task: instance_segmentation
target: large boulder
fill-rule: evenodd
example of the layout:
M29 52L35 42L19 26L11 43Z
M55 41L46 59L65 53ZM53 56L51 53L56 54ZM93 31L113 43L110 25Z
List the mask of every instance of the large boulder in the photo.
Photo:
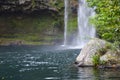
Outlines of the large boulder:
M99 65L103 64L101 65L110 66L116 65L119 66L120 64L120 53L118 49L114 47L111 43L107 42L107 41L96 38L95 38L91 40L85 45L76 59L76 62L75 63L79 66L94 66L95 64L93 60L93 57L94 59L96 55L99 55L98 59L99 58L98 62L99 61L100 61L99 64ZM100 63L100 62L104 62L105 63Z

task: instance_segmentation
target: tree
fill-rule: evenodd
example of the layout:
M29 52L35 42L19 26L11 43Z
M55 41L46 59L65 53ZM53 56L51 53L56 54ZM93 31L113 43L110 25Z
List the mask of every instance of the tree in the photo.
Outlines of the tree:
M98 34L99 37L108 41L116 43L120 46L120 35L119 37L120 33L120 0L87 0L90 7L94 7L95 8L96 14L95 16L91 18L90 22L94 24L96 27Z

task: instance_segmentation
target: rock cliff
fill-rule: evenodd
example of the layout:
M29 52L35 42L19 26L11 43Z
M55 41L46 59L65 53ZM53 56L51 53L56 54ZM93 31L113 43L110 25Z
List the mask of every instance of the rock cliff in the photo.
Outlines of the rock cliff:
M46 9L55 11L59 11L64 5L64 4L63 0L0 0L0 11L25 11L23 12L28 11L32 11L42 9Z

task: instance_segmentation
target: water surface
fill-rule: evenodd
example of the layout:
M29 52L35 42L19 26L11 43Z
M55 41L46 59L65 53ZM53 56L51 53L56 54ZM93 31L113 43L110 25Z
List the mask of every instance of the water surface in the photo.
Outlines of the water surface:
M80 51L80 49L66 49L56 46L1 46L0 49L0 80L120 80L120 70L116 70L114 69L110 70L106 69L102 70L98 70L93 68L79 68L75 67L73 63L74 63L75 59L79 53Z

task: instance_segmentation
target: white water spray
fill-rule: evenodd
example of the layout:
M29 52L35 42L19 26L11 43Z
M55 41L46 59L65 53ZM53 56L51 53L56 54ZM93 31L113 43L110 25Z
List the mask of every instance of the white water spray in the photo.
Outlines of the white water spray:
M90 24L89 23L89 18L95 15L94 9L93 8L89 8L87 5L87 2L84 0L79 0L78 16L78 31L77 42L77 46L79 46L83 47L90 39L95 37L95 32L96 32L94 27Z
M69 7L69 2L68 1L70 0L64 0L65 2L64 1L65 5L65 9L64 20L65 25L64 38L64 46L76 48L82 48L90 39L95 37L95 28L91 25L89 23L89 17L96 15L95 14L94 9L93 8L89 8L87 5L87 2L84 0L79 0L78 13L78 31L75 37L74 35L72 39L74 39L70 42L68 41L71 41L67 39L68 36L67 35L68 33L67 28L69 28L68 24L67 26L68 22L68 17L69 9L68 11ZM71 43L71 45L69 44L66 43Z

